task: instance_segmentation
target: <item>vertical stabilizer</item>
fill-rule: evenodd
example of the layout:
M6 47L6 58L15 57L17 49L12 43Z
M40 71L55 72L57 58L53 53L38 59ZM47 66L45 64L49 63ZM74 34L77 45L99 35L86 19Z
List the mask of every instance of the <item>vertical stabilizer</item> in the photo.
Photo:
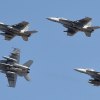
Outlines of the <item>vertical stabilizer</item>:
M31 80L29 74L25 74L24 77L27 81L30 81Z
M27 62L22 65L29 67L32 65L33 61L34 60L28 60Z
M32 65L33 61L32 60L28 60L27 62L22 65L29 67ZM24 78L28 81L30 81L30 78L28 73L29 73L29 71L26 73L24 74Z

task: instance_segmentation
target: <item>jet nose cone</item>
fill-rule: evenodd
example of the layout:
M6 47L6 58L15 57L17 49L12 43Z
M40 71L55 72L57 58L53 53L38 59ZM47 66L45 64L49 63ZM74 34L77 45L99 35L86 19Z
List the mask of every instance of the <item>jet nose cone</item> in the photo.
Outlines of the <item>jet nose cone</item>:
M4 25L4 23L0 22L0 24Z
M52 18L48 17L49 18L45 18L49 20Z
M58 22L59 22L59 18L53 17L47 17L49 18L45 18L51 21Z
M73 70L78 71L78 69L76 68Z
M86 69L79 68L75 68L74 70L79 72L84 73L86 72Z
M80 68L76 68L73 70L80 72L82 70Z

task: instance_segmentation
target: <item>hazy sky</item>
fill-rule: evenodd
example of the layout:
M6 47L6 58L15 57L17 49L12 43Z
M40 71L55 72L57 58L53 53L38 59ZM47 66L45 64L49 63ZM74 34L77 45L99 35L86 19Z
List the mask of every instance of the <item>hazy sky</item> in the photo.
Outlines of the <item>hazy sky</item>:
M10 54L14 47L21 49L21 65L25 62L30 59L34 60L34 62L32 66L30 72L31 80L32 81L28 82L22 77L18 77L16 87L14 88L10 88L6 85L8 85L7 79L4 74L0 73L0 98L3 100L59 100L94 100L100 98L100 87L95 87L88 83L89 76L82 74L78 73L72 69L79 67L92 68L98 71L100 71L100 45L99 47L100 39L100 31L99 29L97 30L93 33L91 38L86 37L84 33L80 32L78 32L75 36L71 37L67 36L66 33L62 32L66 29L64 27L57 23L51 22L45 18L50 17L63 17L71 20L75 20L83 18L87 16L93 18L93 25L100 25L100 16L99 12L100 6L100 1L98 0L1 0L0 5L0 21L4 23L12 25L24 20L30 22L30 30L35 29L39 31L38 33L33 35L30 37L28 42L23 41L21 37L15 37L13 40L9 41L5 41L3 36L0 36L0 59L2 59L2 56L6 56Z

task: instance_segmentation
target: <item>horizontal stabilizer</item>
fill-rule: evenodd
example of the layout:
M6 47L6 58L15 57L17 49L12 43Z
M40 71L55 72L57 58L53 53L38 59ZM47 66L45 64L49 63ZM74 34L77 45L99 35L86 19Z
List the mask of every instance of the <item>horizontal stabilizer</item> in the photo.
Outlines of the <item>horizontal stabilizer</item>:
M87 37L91 37L91 32L85 32L85 34Z
M26 35L22 36L22 37L24 41L28 41L28 36L24 36Z
M28 41L28 37L29 37L33 34L31 33L36 33L38 31L34 30L32 31L25 31L23 36L22 37L24 41Z
M34 30L32 31L25 31L24 34L29 37L33 34L31 33L35 33L39 31Z

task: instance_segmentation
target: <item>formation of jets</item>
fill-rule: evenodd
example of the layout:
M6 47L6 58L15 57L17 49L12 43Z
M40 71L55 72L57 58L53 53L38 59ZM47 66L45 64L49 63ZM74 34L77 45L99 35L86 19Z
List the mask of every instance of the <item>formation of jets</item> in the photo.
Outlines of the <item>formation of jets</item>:
M28 82L30 79L29 75L30 69L31 64L32 66L33 60L28 60L26 63L22 64L19 63L20 59L20 49L16 48L14 48L14 49L9 56L3 56L4 59L2 60L0 60L0 72L4 73L4 75L5 73L8 80L9 86L10 87L15 87L16 85L17 76L23 76ZM80 31L86 33L84 34L88 37L91 37L91 33L96 29L99 29L100 27L100 26L92 26L90 23L92 19L93 18L87 17L86 17L82 19L74 21L63 18L53 17L48 17L47 19L51 21L56 22L61 24L66 28L68 29L63 32L67 32L68 37L69 36L72 36L76 34L76 33ZM2 34L5 38L5 40L9 40L8 41L12 39L16 36L20 36L22 37L24 41L28 41L28 37L30 37L32 33L36 33L38 31L36 30L29 31L28 28L29 22L25 21L23 21L19 23L14 25L9 25L2 23L0 23L0 31L4 32L2 33L0 33L1 36ZM76 68L75 70L79 72L87 74L91 76L93 78L89 80L89 83L93 84L95 86L100 86L100 72L96 72L96 71L92 69Z
M74 35L79 31L84 32L87 37L91 37L91 33L96 29L99 29L100 27L100 26L92 26L90 22L91 22L92 18L88 17L82 18L84 19L76 20L74 21L63 18L53 17L48 17L47 19L51 21L56 22L61 24L66 28L68 29L63 32L67 32L68 37L69 36L73 36ZM10 40L14 38L16 36L20 36L22 37L24 41L28 41L28 37L30 37L32 33L36 33L38 31L36 30L28 31L28 28L29 22L25 21L23 21L17 24L11 25L10 25L2 23L0 23L0 31L4 32L2 33L0 33L1 36L2 34L5 38L5 40Z

